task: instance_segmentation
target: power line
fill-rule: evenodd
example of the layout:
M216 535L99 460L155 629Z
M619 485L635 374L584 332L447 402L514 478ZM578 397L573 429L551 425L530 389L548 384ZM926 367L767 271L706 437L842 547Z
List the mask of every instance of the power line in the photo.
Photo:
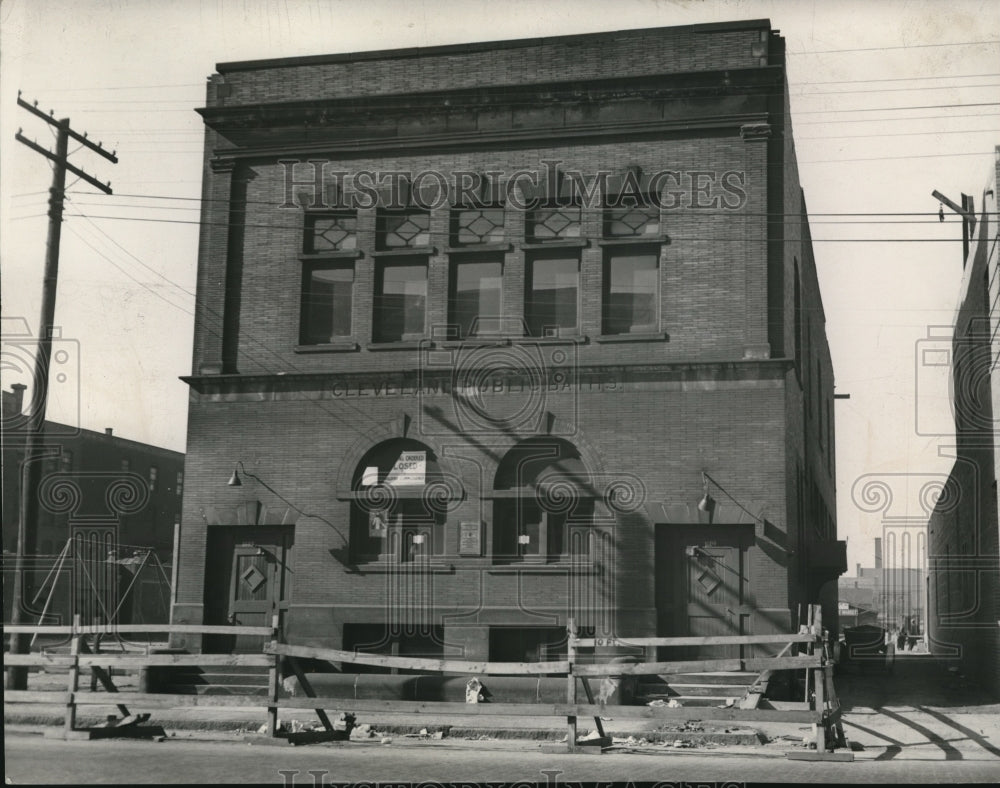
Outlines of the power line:
M907 211L903 212L809 212L808 217L831 217L846 216L850 217L897 216L916 216L937 217L939 212L933 211L922 212ZM220 202L229 204L230 200L223 198L182 197L167 195L160 195L144 193L117 193L111 196L117 198L133 198L204 202ZM775 212L751 212L739 211L740 216L792 216L797 217L802 216L800 212L779 213ZM698 212L700 216L725 216L732 215L732 211L703 210ZM272 201L256 201L246 200L246 204L276 207L282 203ZM80 192L80 194L98 196L98 192ZM604 209L582 208L584 212ZM997 215L992 212L988 215ZM127 207L123 205L117 207Z
M947 115L938 115L907 117L883 118L868 118L837 120L796 121L792 124L796 126L809 125L824 125L850 123L872 123L905 122L917 120L931 120L944 119L949 120L957 118L981 118L998 116L1000 112L983 112L979 113L971 113Z
M973 41L941 43L919 44L879 47L855 48L828 50L806 50L799 52L789 52L789 54L828 54L854 52L881 51L896 50L905 50L917 48L945 47L958 46L973 46L999 44L1000 40L985 40L981 41Z
M68 213L67 216L97 219L183 224L210 226L229 226L229 222L202 222L190 220L165 219L100 215L92 215ZM835 238L825 239L809 238L812 243L839 242L917 242L921 243L934 242L952 243L963 239L905 238L873 238L841 239ZM744 242L746 238L726 238L715 236L702 238L670 235L671 241L690 242ZM286 229L292 231L301 231L301 227L296 225L252 224L246 223L240 226L251 228ZM795 243L806 239L782 239L786 242ZM406 251L407 247L401 247L401 251Z
M884 137L919 136L933 136L943 134L966 134L985 133L997 135L997 132L993 129L964 129L960 130L949 130L918 132L891 132L872 134L840 135L816 136L796 136L795 141L829 139L854 139Z
M922 212L910 214L808 214L809 225L854 225L873 224L877 225L898 224L931 224L939 224L937 212ZM833 221L817 220L816 217L825 216L846 216L860 215L865 217L880 216L909 215L924 217L920 219L879 219L875 220L861 219L841 221ZM198 207L186 207L151 205L122 205L115 206L121 209L176 211L200 211ZM742 218L753 216L779 216L779 214L758 214L739 211L737 215ZM76 206L95 206L103 203L76 200L72 202ZM725 216L730 214L706 210L701 216ZM583 213L591 215L603 212L603 207L594 209L583 209ZM960 218L948 216L945 223L954 224L962 223ZM246 226L262 226L283 228L288 226L267 224L268 225L243 225ZM780 216L800 218L800 213L788 213ZM781 218L769 222L769 224L786 224ZM120 218L133 218L140 219L145 217L133 217L121 216ZM235 209L235 213L247 213ZM276 203L269 204L277 207Z
M850 84L926 80L981 78L1000 76L1000 72L990 72L990 73L956 75L939 75L908 77L864 79L834 80L829 81L801 82L797 81L790 83L792 86L807 85Z
M893 87L853 90L822 90L799 92L789 92L790 96L797 97L844 95L863 93L907 92L941 90L960 90L998 87L997 83L979 83L981 84L932 86L927 85L908 87ZM172 104L190 106L193 101L185 99L137 99L131 100L119 99L80 100L80 104L95 105L125 104L132 105L149 105ZM761 86L751 84L743 85L727 85L731 89L748 89L755 95L784 95L785 89L762 91L753 89ZM418 95L428 97L443 96L447 94L423 93ZM801 84L807 85L811 83L791 83L788 88L796 88Z

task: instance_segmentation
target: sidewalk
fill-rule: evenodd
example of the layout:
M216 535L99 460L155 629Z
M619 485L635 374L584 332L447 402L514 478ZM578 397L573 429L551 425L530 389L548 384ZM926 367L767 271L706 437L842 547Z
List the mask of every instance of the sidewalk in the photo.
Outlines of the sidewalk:
M947 664L926 655L899 655L891 675L879 670L864 672L849 669L835 678L843 709L845 733L853 745L865 748L855 753L857 758L880 760L897 758L923 760L996 759L1000 770L1000 703L985 703L978 689L947 669ZM810 726L794 723L726 722L679 723L650 720L619 720L603 717L604 730L620 744L640 746L643 739L656 744L716 752L745 752L779 755L800 745ZM557 718L512 716L482 718L427 714L357 713L357 724L369 724L378 742L385 736L397 743L423 738L411 734L445 732L442 742L514 740L524 745L561 741L565 734L565 722ZM258 731L264 720L264 711L232 707L155 709L151 721L183 736L204 734L237 737ZM12 730L62 725L62 706L5 704L5 725ZM104 721L105 715L117 712L113 706L81 709L80 726ZM317 722L311 710L280 710L279 717L287 724ZM595 727L592 719L578 719L579 736L584 737ZM331 711L351 711L351 701L329 703Z

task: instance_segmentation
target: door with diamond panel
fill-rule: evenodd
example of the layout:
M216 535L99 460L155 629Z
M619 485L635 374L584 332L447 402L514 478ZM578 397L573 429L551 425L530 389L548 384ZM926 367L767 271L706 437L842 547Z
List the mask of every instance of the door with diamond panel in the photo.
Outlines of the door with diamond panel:
M252 542L237 543L233 546L230 582L229 622L235 625L252 626L270 626L274 615L279 616L279 626L283 624L284 614L287 610L290 593L291 573L288 568L291 546L291 534L273 532L263 533ZM267 637L236 635L232 651L259 653Z
M753 533L739 526L710 526L665 525L656 529L656 602L658 618L658 636L710 636L750 634L750 615L747 564L747 550L753 539ZM700 646L661 648L659 656L661 660L734 658L741 656L740 646L702 645Z
M686 602L687 634L694 636L736 635L741 634L739 609L740 571L739 549L735 547L703 546L687 545L684 556L687 579L687 598ZM739 657L739 646L702 646L697 648L697 657L705 659Z

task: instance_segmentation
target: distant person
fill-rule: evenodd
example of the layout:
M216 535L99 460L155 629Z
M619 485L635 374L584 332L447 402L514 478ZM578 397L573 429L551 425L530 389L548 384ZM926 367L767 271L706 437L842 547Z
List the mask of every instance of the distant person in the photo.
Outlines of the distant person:
M907 641L908 633L906 625L904 624L899 631L896 642L897 650L902 651L905 647Z

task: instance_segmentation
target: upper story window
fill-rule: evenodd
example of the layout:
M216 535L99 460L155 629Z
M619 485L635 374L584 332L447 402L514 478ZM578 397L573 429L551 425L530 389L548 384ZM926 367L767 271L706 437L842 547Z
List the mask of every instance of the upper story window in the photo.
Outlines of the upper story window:
M353 293L355 272L353 262L335 263L314 262L305 264L303 272L300 343L305 344L324 344L351 337L353 332Z
M120 465L121 471L125 472L129 472L131 468L130 460L126 458L122 458Z
M182 471L178 471L176 475L176 484L175 491L177 496L182 496L183 492L183 486L184 476Z
M530 335L537 337L557 336L576 333L578 329L579 299L580 258L578 253L532 258L528 263L525 313Z
M356 213L352 211L317 214L310 214L306 216L305 252L309 254L321 254L325 252L347 251L357 249Z
M541 243L554 241L578 239L582 237L581 207L572 205L562 206L555 205L540 207L528 212L526 218L526 237L529 242Z
M602 333L606 334L649 333L657 331L659 322L659 250L638 251L633 248L627 251L610 249L606 252L604 264L603 317Z
M150 466L148 474L149 489L153 492L156 488L158 473L158 468L155 466Z
M376 231L377 249L386 250L428 246L430 242L430 213L425 210L380 210L377 216Z
M661 236L660 208L651 196L640 201L634 197L624 197L605 208L603 233L606 238L624 238Z
M474 256L462 255L452 261L449 294L449 323L458 327L458 336L463 338L487 334L497 334L500 330L502 311L502 285L503 263L502 255L490 256Z
M462 246L504 242L505 212L503 208L493 208L456 208L452 210L451 219L451 242L453 246Z
M373 336L374 342L389 342L421 339L425 335L427 287L427 259L406 257L393 259L383 258L378 261L376 272Z

